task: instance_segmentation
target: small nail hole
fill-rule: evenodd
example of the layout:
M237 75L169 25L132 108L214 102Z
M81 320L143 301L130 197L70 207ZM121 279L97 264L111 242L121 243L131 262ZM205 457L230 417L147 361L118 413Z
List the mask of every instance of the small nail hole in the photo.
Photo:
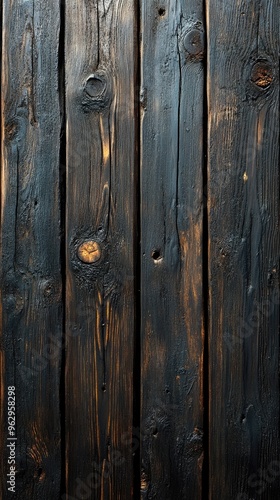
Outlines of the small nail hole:
M105 392L106 392L106 385L104 382L102 386L102 391Z
M153 432L153 436L156 437L158 433L158 429L156 427Z
M166 11L164 8L159 8L158 12L161 17L163 17L165 15Z
M42 467L38 467L37 472L38 479L41 481L45 478L45 472L44 472Z
M156 261L160 260L162 258L160 250L154 250L152 253L152 258Z

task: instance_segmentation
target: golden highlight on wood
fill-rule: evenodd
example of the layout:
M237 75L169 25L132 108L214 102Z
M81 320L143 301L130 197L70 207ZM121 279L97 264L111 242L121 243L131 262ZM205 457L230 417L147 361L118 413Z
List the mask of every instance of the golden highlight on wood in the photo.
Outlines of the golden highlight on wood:
M92 264L100 260L101 256L101 250L100 246L97 242L93 241L86 241L80 245L77 252L79 259L83 262L88 264Z

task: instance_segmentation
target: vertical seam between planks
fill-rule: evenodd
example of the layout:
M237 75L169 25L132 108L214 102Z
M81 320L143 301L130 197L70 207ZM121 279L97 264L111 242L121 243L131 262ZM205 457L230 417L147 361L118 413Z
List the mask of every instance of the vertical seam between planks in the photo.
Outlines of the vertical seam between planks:
M203 500L209 499L209 391L210 389L209 382L209 317L210 313L209 308L209 254L208 250L209 242L209 224L208 201L208 94L207 90L208 80L208 29L207 6L207 0L203 0L203 21L205 33L204 62L204 91L203 134L203 152L204 156L203 175L203 187L202 200L203 206L202 251L203 255L202 262L202 278L203 294L204 338L203 369L203 400L204 412L203 416L204 438L204 458L202 474L202 496Z
M2 250L2 173L3 169L2 154L2 130L3 126L2 119L2 64L3 57L2 48L3 26L3 0L0 0L0 55L1 53L0 62L0 156L1 160L0 161L0 244ZM1 454L1 459L0 472L1 476L0 491L0 495L2 488L4 489L4 431L4 372L4 358L0 353L0 396L1 400L0 419L0 429L1 445L0 449L2 453ZM2 334L3 336L2 327L2 286L0 292L0 340L2 343ZM0 270L1 282L2 280L2 257L1 259L1 266Z
M181 112L182 86L182 65L181 54L179 45L179 41L178 30L177 32L177 50L178 54L179 72L179 80L178 111L178 122L177 129L178 127L177 138L177 147L176 180L176 204L175 208L176 218L175 223L178 242L179 257L180 267L180 273L181 271L181 263L182 265L181 256L181 252L180 237L178 227L178 214L179 198L178 200L179 192L178 194L179 188L179 170L180 154L181 128L180 124ZM180 25L181 23L181 15L180 17Z
M279 56L278 77L278 100L279 98L278 107L278 123L280 120L280 58ZM279 208L280 192L280 166L279 164L278 173L278 206ZM280 158L280 129L278 125L278 144L279 160ZM278 303L278 319L280 316L280 303ZM280 345L280 325L279 327L279 332L278 337L279 347ZM278 300L279 298L279 288L278 290ZM280 372L278 378L280 382ZM279 403L280 401L280 391L279 393ZM280 216L278 216L278 220L280 220ZM277 260L280 261L280 258ZM279 415L279 419L280 421L280 417ZM279 210L278 213L279 215Z
M65 348L66 326L66 252L65 244L66 246L65 228L66 222L65 218L66 214L66 125L65 90L65 7L64 0L60 0L60 27L59 42L58 65L59 89L59 93L61 120L60 155L59 174L60 190L59 188L60 198L60 228L61 232L60 251L61 278L62 282L62 339L60 383L59 395L60 399L61 433L61 472L60 499L66 491L66 450L65 427Z
M135 428L140 431L141 419L141 258L142 254L141 247L141 186L140 167L141 161L140 157L141 151L141 123L140 102L139 98L140 94L141 80L141 51L140 47L141 39L141 19L140 0L135 0L135 40L134 42L136 55L135 80L135 103L134 107L135 125L135 169L136 173L135 178L135 208L136 230L134 234L135 276L134 285L135 283L135 324L134 333L135 337L134 344L134 354L133 407L133 435ZM141 452L141 444L139 441L138 449L135 451L134 460L133 498L135 500L140 500L140 496Z

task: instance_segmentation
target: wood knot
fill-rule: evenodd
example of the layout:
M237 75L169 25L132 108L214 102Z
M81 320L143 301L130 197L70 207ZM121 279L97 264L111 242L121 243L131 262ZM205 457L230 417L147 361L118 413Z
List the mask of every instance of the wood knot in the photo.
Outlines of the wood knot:
M141 492L144 493L148 491L149 485L149 481L148 476L144 469L142 467L141 474Z
M85 91L88 95L90 98L95 99L101 96L106 90L106 82L104 79L97 75L92 75L94 76L89 77L85 85Z
M39 285L39 288L41 292L42 304L43 302L46 306L51 305L57 303L61 300L61 283L59 279L55 278L44 278L46 279L42 279Z
M16 136L18 132L18 124L16 121L12 120L10 121L8 121L5 125L5 137L6 141L12 141Z
M140 104L143 110L146 111L147 109L147 89L143 87L140 90Z
M100 246L97 242L93 241L86 241L79 246L77 252L78 258L83 262L87 264L91 264L95 263L99 261L101 257L101 250Z
M11 293L5 296L4 294L3 299L3 304L6 311L10 314L19 314L23 309L24 305L24 301L19 291L14 291L14 293Z
M110 102L110 94L111 96L109 81L105 71L99 70L89 76L84 83L83 88L83 93L82 104L84 112L97 111L101 111L106 108L107 108Z
M186 33L184 37L183 42L184 47L190 59L200 60L203 58L204 54L204 32L198 28L194 28Z
M251 76L251 80L255 85L261 89L267 89L272 83L274 79L273 71L273 67L269 61L257 61L254 65L252 69Z

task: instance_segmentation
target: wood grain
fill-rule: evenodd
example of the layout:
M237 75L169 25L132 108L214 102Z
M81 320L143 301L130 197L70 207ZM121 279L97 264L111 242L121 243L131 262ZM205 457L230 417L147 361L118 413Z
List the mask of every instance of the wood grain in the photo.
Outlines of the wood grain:
M53 0L22 1L18 0L3 0L3 28L1 94L1 310L1 405L6 431L1 442L1 498L32 499L58 499L60 494L61 457L60 440L60 409L59 392L62 325L61 320L60 222L59 190L60 108L58 88L58 60L60 15L58 3ZM7 404L8 386L16 386L16 423L17 435L16 458L16 493L8 493L7 488L7 425Z
M135 50L136 16L133 0L126 0L121 2L74 0L66 4L66 87L67 137L67 197L66 222L67 240L66 341L67 345L66 362L66 489L69 496L116 500L131 498L133 486L132 426L133 420L133 363L135 320L135 306L134 289L136 228L135 193L137 167L136 154L135 96L137 59ZM87 240L93 242L85 248L101 248L97 261L88 254L84 260L84 244Z
M203 130L204 50L203 1L180 2L147 2L143 0L141 4L142 17L141 24L142 105L141 128L141 221L142 267L141 297L142 349L141 355L142 377L141 403L142 407L141 428L142 441L141 454L142 461L141 492L143 498L158 498L163 499L186 498L199 499L202 495L203 436L203 350L202 257L203 181Z
M208 47L208 103L209 133L208 137L209 217L210 335L209 341L210 359L210 498L245 500L256 498L271 500L279 498L279 454L280 450L279 429L279 157L279 0L227 2L207 0Z
M157 1L109 0L56 2L52 0L1 0L1 208L0 249L1 271L0 320L0 498L59 500L96 499L100 500L159 499L278 500L280 491L279 380L279 130L280 0L225 2L221 0ZM7 387L16 386L16 494L7 492ZM64 116L66 111L66 187L64 183ZM207 365L209 360L209 410L207 406ZM204 323L209 317L209 338L205 340ZM203 147L207 140L207 163ZM208 267L208 290L204 287ZM209 464L209 492L206 479Z

